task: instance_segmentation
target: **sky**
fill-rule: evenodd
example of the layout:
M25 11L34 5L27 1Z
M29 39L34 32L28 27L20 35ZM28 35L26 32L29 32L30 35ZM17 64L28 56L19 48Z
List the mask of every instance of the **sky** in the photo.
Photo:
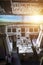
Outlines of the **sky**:
M35 22L36 23L43 22L43 15L30 16L23 16L25 17L18 15L19 16L15 15L0 15L0 22Z
M21 22L22 20L22 16L18 16L10 15L0 15L0 22Z

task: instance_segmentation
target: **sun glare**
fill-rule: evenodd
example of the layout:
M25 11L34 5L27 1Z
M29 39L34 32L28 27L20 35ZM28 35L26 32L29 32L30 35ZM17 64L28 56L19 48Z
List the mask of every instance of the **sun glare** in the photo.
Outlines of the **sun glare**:
M32 20L34 23L38 23L41 22L42 19L41 16L35 15L37 16L32 16Z
M31 16L25 16L24 19L25 22L30 22L35 23L39 23L43 22L43 16L41 15L35 15Z
M43 16L41 15L35 15L37 16L32 16L32 19L34 23L39 23L43 22Z

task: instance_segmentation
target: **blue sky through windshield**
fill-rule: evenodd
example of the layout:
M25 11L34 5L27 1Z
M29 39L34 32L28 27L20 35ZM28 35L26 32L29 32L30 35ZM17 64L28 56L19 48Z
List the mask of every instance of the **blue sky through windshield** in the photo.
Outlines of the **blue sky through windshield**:
M10 15L0 15L0 23L1 21L4 22L21 22L22 20L22 16L18 16Z
M36 23L43 22L43 15L33 16L26 16L14 15L0 15L0 22L35 22Z

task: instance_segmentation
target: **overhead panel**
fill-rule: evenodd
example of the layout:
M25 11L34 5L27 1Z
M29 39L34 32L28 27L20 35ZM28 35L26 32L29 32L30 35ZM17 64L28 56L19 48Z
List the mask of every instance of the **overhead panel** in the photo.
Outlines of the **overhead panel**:
M38 15L42 14L43 16L43 3L24 3L20 2L22 3L18 2L13 2L11 3L12 11L13 14L17 14L28 15Z
M27 2L32 3L30 2L34 3L32 2L36 3L34 2L38 3L42 3L43 1L43 0L11 0L14 2Z

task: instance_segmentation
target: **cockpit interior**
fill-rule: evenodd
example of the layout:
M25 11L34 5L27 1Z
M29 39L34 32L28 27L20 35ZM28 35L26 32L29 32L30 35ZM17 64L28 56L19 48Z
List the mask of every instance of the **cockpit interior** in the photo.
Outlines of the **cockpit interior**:
M43 65L43 0L0 0L0 65Z
M41 59L43 57L43 35L42 35L42 31L40 31L38 35L33 35L34 36L30 35L25 37L25 35L23 34L24 33L26 34L26 32L23 31L26 31L26 29L23 28L22 27L20 32L20 28L16 28L16 31L14 27L13 29L11 28L14 31L11 33L11 32L10 32L11 30L10 29L7 29L8 32L5 33L5 31L4 31L4 34L3 31L1 29L3 29L4 27L3 25L0 26L0 60L2 62L2 60L5 62L3 64L5 64L6 65L7 64L8 65L8 64L11 64L11 65L26 65L26 64L29 65L30 62L30 65L40 65L40 62L42 62ZM16 32L17 34L16 35L14 34ZM22 35L19 34L21 32ZM19 30L19 33L18 33L18 30ZM9 25L9 26L11 26ZM1 27L3 27L1 28ZM6 34L6 33L8 33ZM41 41L39 42L39 41ZM13 25L12 25L13 26ZM9 33L8 32L9 32ZM13 33L13 34L12 33ZM37 63L36 63L37 62Z

